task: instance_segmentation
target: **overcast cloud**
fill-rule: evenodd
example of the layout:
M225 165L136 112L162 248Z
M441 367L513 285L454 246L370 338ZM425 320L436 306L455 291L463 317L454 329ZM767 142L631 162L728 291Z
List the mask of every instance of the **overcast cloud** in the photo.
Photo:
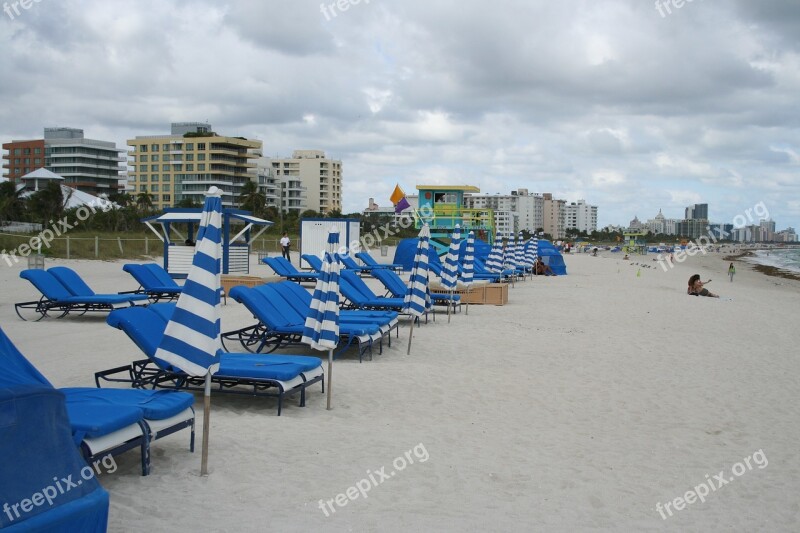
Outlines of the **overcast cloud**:
M294 149L321 149L344 162L344 211L362 211L370 196L385 205L396 182L412 193L417 183L463 183L479 185L484 193L506 193L520 187L599 205L599 225L653 217L660 207L667 217L682 218L685 205L707 201L713 221L725 222L762 200L779 227L800 227L800 2L793 0L694 0L662 17L652 1L512 0L493 2L442 0L342 0L347 12L305 0L262 1L41 0L13 19L0 13L0 97L0 138L40 138L44 126L82 127L88 137L115 141L121 147L134 135L168 133L170 121L209 121L219 133L263 140L265 155L289 156Z

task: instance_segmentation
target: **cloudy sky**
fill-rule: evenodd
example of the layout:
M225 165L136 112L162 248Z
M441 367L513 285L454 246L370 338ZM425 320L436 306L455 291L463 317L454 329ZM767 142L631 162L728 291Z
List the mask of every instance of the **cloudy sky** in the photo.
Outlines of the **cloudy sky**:
M502 0L490 3L467 0L341 0L334 7L307 0L37 0L26 10L0 14L0 139L41 138L43 126L83 127L88 137L116 141L121 148L134 135L167 133L171 121L209 121L219 133L263 140L265 155L290 156L292 149L321 149L344 162L344 211L363 210L370 196L385 205L396 182L411 193L417 184L471 183L492 194L522 187L599 205L599 225L653 217L661 208L667 217L682 218L685 205L707 201L713 221L725 222L763 200L779 228L800 226L800 6L796 0L694 0L658 8L649 0Z

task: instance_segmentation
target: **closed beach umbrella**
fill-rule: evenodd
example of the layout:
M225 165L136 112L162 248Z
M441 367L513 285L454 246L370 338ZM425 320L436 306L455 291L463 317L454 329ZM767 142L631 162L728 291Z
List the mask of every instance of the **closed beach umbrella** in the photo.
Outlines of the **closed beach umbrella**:
M460 231L460 226L456 225L455 229L452 235L450 246L447 253L442 271L441 278L442 285L450 291L451 301L448 301L448 323L450 320L453 292L456 286L458 279L458 262L460 251L461 242Z
M509 271L511 274L512 287L515 287L516 272L516 268L514 263L516 247L514 234L512 231L507 238L506 245L502 249L502 259L503 271Z
M529 246L529 256L533 264L537 263L538 255L538 237L534 236ZM534 269L534 273L536 273L535 271Z
M193 261L173 315L167 325L155 356L171 364L192 376L205 376L203 440L202 444L201 475L207 475L211 375L218 371L222 347L220 333L220 297L221 231L222 221L221 190L212 186L206 194L206 198L201 217Z
M515 234L512 232L508 235L506 247L504 249L504 268L508 269L512 269L516 270L516 239Z
M333 228L329 231L328 240L329 250L324 253L321 273L317 280L308 315L305 321L304 329L301 341L319 351L328 350L328 367L327 380L328 384L327 403L327 409L331 410L332 390L332 376L333 350L339 345L339 279L341 266L334 252L339 242L339 231Z
M495 240L489 255L485 264L487 270L493 273L503 273L503 244L501 235L498 233Z
M412 316L407 354L410 354L414 323L417 319L431 309L431 301L429 283L429 274L428 255L430 232L428 224L424 224L420 232L417 247L405 296L403 311Z
M536 260L537 254L536 246L532 238L528 240L525 246L525 263L532 268Z
M518 236L516 252L516 257L515 262L517 266L527 270L528 266L525 257L525 246L522 231L520 231Z
M465 285L468 293L474 279L474 232L470 231L467 238L464 259L462 267L461 281ZM465 314L468 314L469 304L469 298L467 298Z

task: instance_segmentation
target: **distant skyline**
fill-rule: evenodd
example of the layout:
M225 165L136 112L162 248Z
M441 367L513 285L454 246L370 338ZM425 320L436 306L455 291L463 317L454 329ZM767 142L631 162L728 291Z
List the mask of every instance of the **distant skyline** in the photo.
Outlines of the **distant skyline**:
M127 138L168 132L171 121L209 121L220 134L258 139L264 142L264 155L290 155L294 149L318 149L343 162L345 212L362 211L371 197L384 206L397 182L411 195L416 184L456 183L478 185L484 193L506 194L521 187L572 201L583 199L599 208L598 227L652 218L660 209L667 218L682 218L686 205L708 203L710 221L725 223L762 201L779 229L800 226L800 3L789 0L694 2L669 10L636 0L555 2L512 0L497 3L403 0L346 0L324 11L318 1L245 1L66 0L35 2L26 9L0 15L0 40L3 44L0 119L0 141L41 137L44 126L81 127L89 138L112 141L125 150Z

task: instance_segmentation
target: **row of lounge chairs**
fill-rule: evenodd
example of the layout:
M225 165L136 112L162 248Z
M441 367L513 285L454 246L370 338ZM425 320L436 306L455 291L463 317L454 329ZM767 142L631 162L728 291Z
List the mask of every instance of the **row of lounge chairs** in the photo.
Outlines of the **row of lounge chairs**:
M40 300L16 303L15 310L18 316L24 320L23 311L32 311L40 316L36 320L49 316L62 317L70 313L107 312L121 306L130 306L142 301L148 301L147 296L134 294L96 294L73 270L66 267L52 267L48 270L34 269L22 270L20 277L31 282L41 294Z
M39 300L15 303L15 311L19 317L26 320L23 314L31 311L38 316L37 321L49 316L60 318L72 313L84 314L88 312L109 312L117 308L135 305L138 303L168 301L174 300L180 295L182 288L161 266L154 263L145 264L125 264L122 269L131 275L140 285L136 290L110 294L98 294L73 270L67 267L52 267L46 270L38 269L22 270L20 277L29 281L42 294ZM222 297L226 294L220 289Z

